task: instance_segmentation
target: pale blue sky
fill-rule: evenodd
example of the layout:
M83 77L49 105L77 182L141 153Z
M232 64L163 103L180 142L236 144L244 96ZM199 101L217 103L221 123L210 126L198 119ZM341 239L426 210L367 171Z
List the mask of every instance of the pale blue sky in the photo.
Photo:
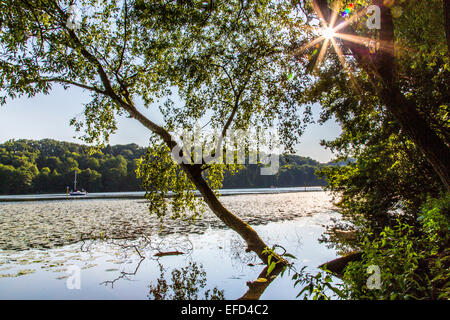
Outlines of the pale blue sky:
M47 138L63 141L82 143L79 139L73 138L76 134L75 129L69 125L70 120L83 112L83 103L88 102L90 98L87 92L77 88L71 88L67 90L55 86L52 92L48 95L39 95L30 99L25 96L14 100L8 100L7 104L0 108L0 144L10 139L33 139L37 140ZM334 122L330 121L322 126L315 124L309 125L301 139L297 154L303 156L308 156L323 163L333 159L332 153L319 145L320 139L332 139L340 133L340 127ZM149 134L148 130L135 120L120 116L117 132L111 136L110 142L112 145L134 143L143 146L148 145ZM144 109L143 112L157 122L161 119L158 112ZM319 106L313 110L317 117Z

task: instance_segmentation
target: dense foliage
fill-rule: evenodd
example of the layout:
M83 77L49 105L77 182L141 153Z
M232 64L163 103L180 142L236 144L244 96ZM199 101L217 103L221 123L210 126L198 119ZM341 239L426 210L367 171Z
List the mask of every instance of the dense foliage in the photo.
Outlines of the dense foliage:
M342 133L336 140L324 142L326 146L335 151L341 161L350 157L356 159L344 166L326 167L321 171L329 184L327 188L334 193L336 204L343 217L343 222L332 227L326 240L342 252L357 251L362 253L361 260L350 263L343 275L344 289L339 292L343 298L366 299L448 299L450 287L448 239L450 222L449 199L448 191L427 156L412 137L405 126L387 107L387 98L381 94L368 68L363 68L362 62L356 59L349 61L350 74L344 70L338 56L332 54L317 72L316 81L304 92L306 100L320 102L323 107L322 121L334 116L342 127ZM390 53L396 73L391 85L398 87L398 94L405 97L405 103L413 104L430 129L443 142L443 148L449 149L450 67L450 56L445 37L443 1L406 1L392 1L388 9L392 12L394 37L392 45L395 50ZM380 267L382 285L380 289L369 289L366 281L369 276L367 269L371 264ZM315 284L308 287L314 295L327 285L313 277ZM376 35L362 28L358 34L376 39ZM439 159L448 164L448 159Z
M417 219L418 225L411 225L400 220L392 227L385 226L381 233L367 233L360 242L362 251L364 252L362 260L350 263L344 275L344 279L347 286L346 294L348 298L359 299L450 299L450 221L448 217L450 213L450 195L445 197L436 199L429 199L424 205ZM373 290L367 289L367 271L370 265L378 265L380 272L380 288Z
M337 283L331 277L332 272L326 269L314 275L308 273L303 270L299 272L294 271L293 279L296 285L304 285L299 295L304 294L303 297L317 300L337 298L344 299L396 300L423 299L450 299L450 238L449 234L450 226L450 195L437 198L430 198L425 202L417 219L418 225L411 225L399 219L392 227L387 226L380 232L372 231L368 228L361 230L358 240L353 242L362 252L361 260L351 261L340 276L342 281ZM374 277L375 269L377 273Z
M5 0L0 3L0 28L1 103L18 96L50 92L52 85L77 86L90 91L93 100L86 105L84 120L72 123L86 134L86 142L106 142L116 127L115 115L124 114L136 119L157 137L141 173L153 208L159 208L160 193L175 187L179 195L171 203L177 208L189 208L195 187L201 192L213 212L246 240L248 245L266 264L265 243L221 205L211 190L220 185L224 168L191 163L177 166L167 155L176 145L168 131L192 127L197 122L226 134L228 130L276 126L285 147L289 149L297 142L306 121L310 120L310 106L317 102L323 107L322 122L334 117L342 127L342 136L325 144L340 155L340 161L356 159L345 166L326 167L323 171L345 221L350 223L356 237L330 239L342 250L361 250L363 260L349 265L344 280L352 292L345 297L360 298L447 298L448 275L445 271L448 254L448 193L450 189L450 123L449 119L450 65L450 27L445 18L449 15L448 1L437 0L273 1L114 1L79 0L77 4L92 11L84 14L78 30L67 28L70 1L21 1ZM32 187L35 177L55 172L70 175L82 162L74 155L61 158L62 166L39 166L31 151L30 156L20 155L2 168L13 181L3 183L9 188L16 182ZM332 20L328 13L332 3L340 5L339 12L352 1L357 12L374 3L378 5L382 16L381 29L366 28L367 17L363 12L358 19L349 21L332 39L326 39L324 29L318 31L314 26L321 22L324 27ZM369 293L365 287L365 265L376 262L381 270L386 286ZM107 173L129 175L127 158L119 154L114 156ZM163 124L158 125L138 111L137 102L151 109L157 105L164 118ZM277 182L291 184L290 163L283 166ZM258 185L271 186L274 181L260 180ZM234 181L250 182L237 174ZM253 178L253 168L242 173ZM157 154L164 162L152 161ZM300 169L292 164L300 176Z
M28 140L9 141L0 145L0 194L48 193L52 192L61 193L65 192L67 186L73 189L74 172L77 171L78 189L84 188L89 192L105 192L138 191L143 190L142 184L136 176L135 172L140 159L146 155L147 149L135 144L108 146L96 152L87 146L78 144L45 139L40 141ZM281 156L279 174L272 176L263 176L259 175L260 167L256 165L248 165L235 175L225 174L223 188L243 188L313 186L323 185L324 181L315 176L315 172L324 166L313 159L293 155Z
M47 193L51 192L64 193L68 185L73 190L74 172L77 171L77 186L80 190L84 188L90 192L113 191L134 191L142 189L134 171L136 167L138 158L145 154L145 149L133 144L126 145L108 146L91 155L89 147L77 144L46 139L38 141L28 140L8 141L0 146L0 194Z

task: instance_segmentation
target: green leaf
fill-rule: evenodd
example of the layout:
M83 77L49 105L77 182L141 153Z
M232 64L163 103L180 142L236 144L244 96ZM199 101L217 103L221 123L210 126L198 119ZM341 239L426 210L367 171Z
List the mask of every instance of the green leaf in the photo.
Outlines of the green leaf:
M270 274L274 269L276 265L275 261L274 263L273 261L269 266L267 270L267 275L271 275Z
M282 256L285 257L292 258L293 259L297 259L294 255L287 253L286 253Z

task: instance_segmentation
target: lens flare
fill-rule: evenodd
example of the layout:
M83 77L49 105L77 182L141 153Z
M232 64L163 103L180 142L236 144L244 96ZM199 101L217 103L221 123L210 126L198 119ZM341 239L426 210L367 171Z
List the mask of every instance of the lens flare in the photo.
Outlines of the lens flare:
M349 34L346 29L354 22L367 14L367 9L356 10L356 4L350 3L344 11L346 18L344 19L340 18L342 0L334 1L334 6L330 17L326 19L316 1L312 2L314 10L321 25L320 27L314 26L310 27L316 37L307 43L294 50L291 54L296 56L314 47L312 55L317 57L313 70L317 70L324 60L330 46L333 48L340 62L348 75L353 86L358 90L358 86L351 73L351 69L347 63L344 53L341 47L345 42L355 44L370 50L370 54L374 54L379 51L394 55L394 47L393 43L388 43L384 41L375 40L366 36L360 36L356 34Z
M326 39L330 39L334 37L336 35L334 29L330 27L329 27L322 29L322 36Z

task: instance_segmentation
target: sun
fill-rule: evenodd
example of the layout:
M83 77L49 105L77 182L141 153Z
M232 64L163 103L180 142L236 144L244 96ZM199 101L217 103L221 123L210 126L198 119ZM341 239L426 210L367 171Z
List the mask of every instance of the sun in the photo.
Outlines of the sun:
M336 34L333 28L329 27L326 27L322 29L322 35L324 38L329 40L333 38Z
M314 39L294 50L290 55L297 56L308 49L315 47L313 55L318 55L314 64L313 71L317 70L324 60L328 52L330 46L333 48L340 63L348 75L351 83L355 90L359 91L357 83L353 77L351 68L347 62L342 47L345 42L367 47L371 54L379 50L391 54L395 53L393 44L380 41L374 41L372 37L362 36L355 34L350 34L347 32L343 32L348 26L362 17L367 14L367 9L356 10L355 5L349 6L345 15L340 14L342 2L341 0L336 0L330 17L326 19L316 1L312 1L313 7L320 24L308 25L307 29L312 31ZM341 15L346 19L337 19ZM373 43L376 49L373 49ZM353 12L350 16L349 12Z

